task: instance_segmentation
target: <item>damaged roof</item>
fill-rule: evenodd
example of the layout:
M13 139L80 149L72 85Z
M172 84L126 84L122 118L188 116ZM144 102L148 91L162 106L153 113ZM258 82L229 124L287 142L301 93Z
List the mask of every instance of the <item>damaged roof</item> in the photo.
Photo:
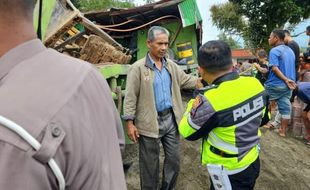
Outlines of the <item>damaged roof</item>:
M255 58L255 57L251 51L247 49L233 49L232 52L232 58L237 59L250 59Z
M161 0L161 1L137 7L132 8L124 9L111 8L110 10L85 13L85 17L91 20L96 22L98 24L106 26L111 27L110 25L115 25L121 23L123 24L115 27L121 28L140 26L144 24L149 23L159 18L166 16L165 19L181 19L183 27L195 24L200 25L202 19L198 8L195 0Z

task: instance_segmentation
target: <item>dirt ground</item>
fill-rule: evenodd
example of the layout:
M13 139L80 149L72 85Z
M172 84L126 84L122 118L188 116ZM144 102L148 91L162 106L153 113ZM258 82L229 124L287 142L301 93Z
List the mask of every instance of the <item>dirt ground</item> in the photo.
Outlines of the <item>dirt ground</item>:
M267 130L263 130L261 141L261 151L260 155L261 163L261 169L259 178L257 179L255 189L258 190L310 190L310 147L305 145L302 140L294 137L291 133L285 138L280 137L276 131ZM180 173L176 187L176 190L208 190L210 185L207 169L200 164L200 148L201 140L192 142L181 139L181 164ZM125 160L134 162L126 174L126 178L128 190L136 190L140 189L138 155L138 146L134 144L132 145L128 145L127 148ZM162 165L163 159L163 154L161 154L160 160Z
M305 146L301 139L299 140L292 137L280 138L276 132L272 131L267 131L262 135L260 156L261 162L261 172L256 184L255 189L260 190L310 190L310 147ZM210 185L209 178L207 171L204 167L200 165L200 156L199 149L200 141L192 142L181 139L181 169L176 188L176 190L203 190L208 189ZM126 158L133 161L133 164L126 175L126 178L128 190L139 190L139 174L137 145L128 145L128 149L130 149L129 158ZM163 160L163 154L161 157L161 163Z

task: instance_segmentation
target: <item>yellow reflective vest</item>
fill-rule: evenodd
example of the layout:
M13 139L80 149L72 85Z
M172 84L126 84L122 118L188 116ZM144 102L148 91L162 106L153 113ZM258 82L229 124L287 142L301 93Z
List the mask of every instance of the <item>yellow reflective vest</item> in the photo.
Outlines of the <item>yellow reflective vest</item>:
M196 98L189 101L187 109L179 125L179 131L182 136L189 140L203 139L201 151L202 157L202 164L218 164L223 165L228 172L237 173L236 171L244 169L257 159L259 152L259 143L261 134L259 128L265 111L266 103L266 96L264 88L256 78L250 77L239 77L237 73L232 72L220 77L216 80L199 95ZM228 157L224 157L217 152L211 151L212 147L223 153L234 156Z

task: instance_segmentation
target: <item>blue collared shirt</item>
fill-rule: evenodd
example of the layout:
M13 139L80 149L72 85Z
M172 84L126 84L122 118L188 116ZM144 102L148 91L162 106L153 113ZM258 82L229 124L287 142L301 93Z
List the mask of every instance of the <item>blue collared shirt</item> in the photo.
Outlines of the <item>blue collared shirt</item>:
M274 66L278 67L281 72L289 79L295 81L296 77L295 68L295 55L292 49L287 46L283 45L279 45L271 49L269 55L269 67L270 67L269 71L269 75L267 80L264 85L273 86L286 86L285 82L278 77L272 70L272 66Z
M162 59L162 63L163 65L162 70L159 70L156 66L155 62L152 59L148 53L148 56L150 63L151 61L155 75L154 79L153 86L155 101L156 108L158 112L160 112L164 110L172 107L171 87L171 79L170 74L167 68L167 61L164 59Z
M298 86L298 90L297 95L301 100L307 104L310 104L310 82L300 82L296 85Z

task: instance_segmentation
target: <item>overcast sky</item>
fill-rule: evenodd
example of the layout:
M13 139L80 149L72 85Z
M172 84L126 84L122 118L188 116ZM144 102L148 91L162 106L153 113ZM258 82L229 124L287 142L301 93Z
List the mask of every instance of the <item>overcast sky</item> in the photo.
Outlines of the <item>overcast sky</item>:
M211 14L212 13L208 10L210 9L212 5L219 4L227 2L227 0L197 0L197 3L200 10L201 15L203 19L203 42L206 42L210 40L213 40L217 39L217 35L221 32L216 27L212 25Z

